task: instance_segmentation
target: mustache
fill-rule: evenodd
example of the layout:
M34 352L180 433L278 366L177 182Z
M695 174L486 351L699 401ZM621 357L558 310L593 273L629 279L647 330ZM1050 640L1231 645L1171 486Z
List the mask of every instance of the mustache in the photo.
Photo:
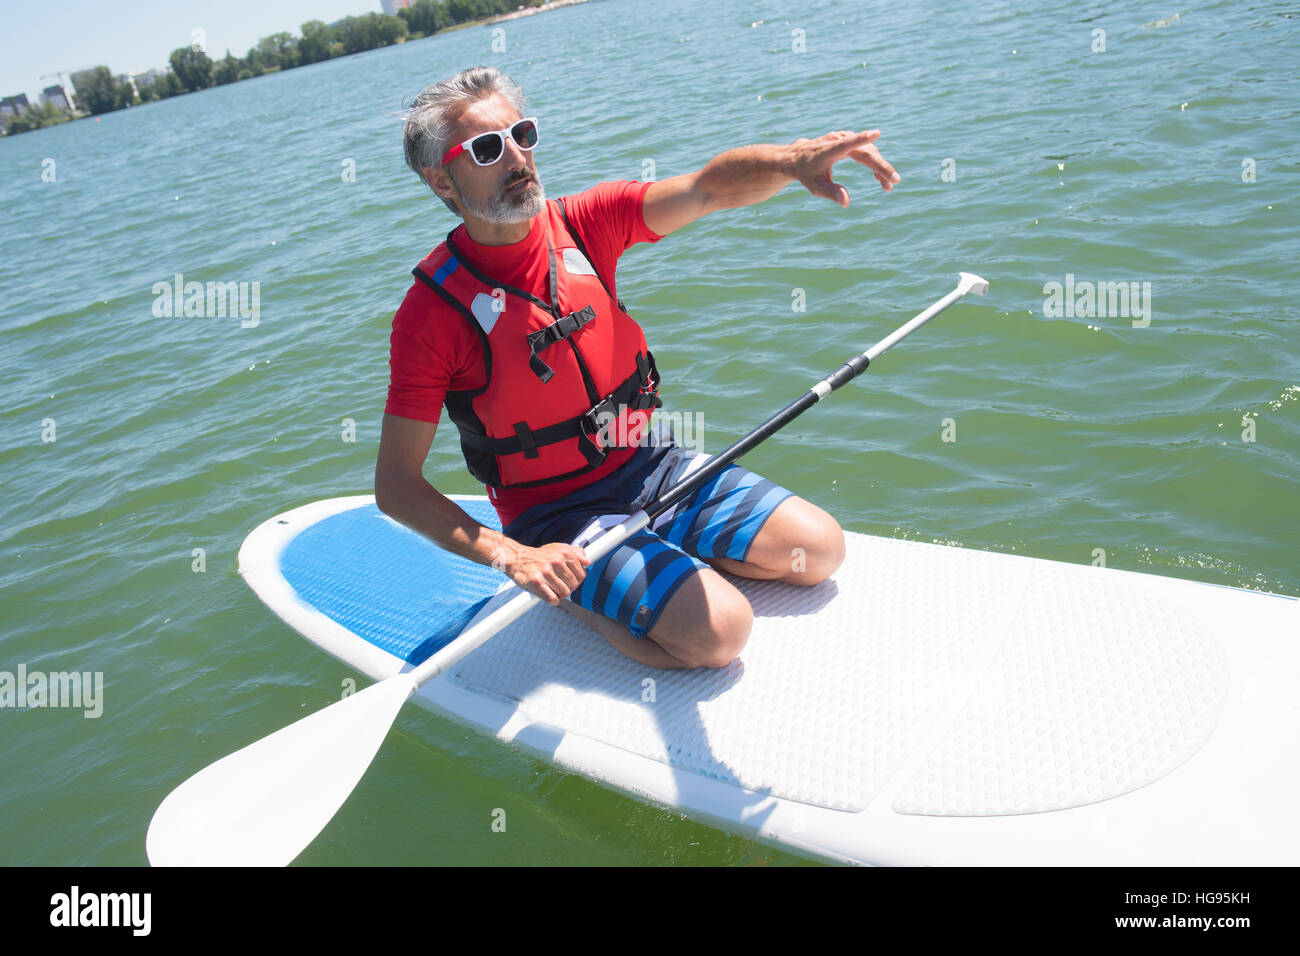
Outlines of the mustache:
M506 183L503 187L503 189L509 189L522 182L535 181L535 177L529 173L525 173L520 176L514 178Z

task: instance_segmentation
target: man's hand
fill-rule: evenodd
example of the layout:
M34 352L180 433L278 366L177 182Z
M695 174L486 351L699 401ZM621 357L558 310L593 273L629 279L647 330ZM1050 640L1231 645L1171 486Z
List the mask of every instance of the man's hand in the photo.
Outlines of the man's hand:
M886 191L891 190L901 179L894 167L883 158L873 142L881 135L879 129L854 133L840 129L813 140L799 138L791 145L794 152L794 177L814 195L830 199L845 208L849 205L849 195L844 186L832 180L831 173L835 163L847 157L869 168Z
M422 469L438 425L385 413L375 479L376 502L381 511L453 553L504 572L518 585L555 606L583 582L589 561L581 547L559 543L532 549L473 519L459 505L437 491L423 478Z
M718 210L752 205L765 201L793 181L799 181L815 195L826 197L846 208L849 204L848 190L831 179L832 165L846 156L870 168L883 188L890 191L901 178L872 143L880 134L879 129L862 132L836 131L814 140L802 139L783 145L762 144L729 150L715 157L701 170L654 182L643 195L642 214L648 229L662 237L702 216Z
M493 561L492 566L502 571L520 587L536 595L552 606L556 606L578 588L584 579L590 561L581 547L562 543L550 543L534 549L520 545L504 549Z

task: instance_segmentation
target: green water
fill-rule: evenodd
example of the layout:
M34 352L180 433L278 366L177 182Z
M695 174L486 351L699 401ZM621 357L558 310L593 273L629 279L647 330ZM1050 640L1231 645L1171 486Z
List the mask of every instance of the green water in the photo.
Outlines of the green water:
M745 460L747 464L833 512L848 529L1087 564L1101 548L1108 566L1300 595L1300 362L1296 326L1300 16L1263 4L975 6L945 17L943 5L605 0L506 23L504 53L483 26L0 141L0 365L3 381L0 669L103 672L103 716L58 709L0 709L0 864L145 864L144 835L153 810L174 785L210 762L336 699L351 672L302 640L259 603L234 570L243 535L270 515L317 498L369 492L387 380L387 329L416 264L455 223L402 164L397 110L426 84L476 62L498 64L522 82L545 131L536 162L550 197L603 181L690 171L727 147L874 126L904 181L886 196L862 170L837 169L853 200L845 211L794 186L760 207L718 214L623 256L619 290L651 338L671 409L704 415L706 446L715 451L975 271L991 280L990 296L959 305ZM409 707L358 790L301 862L315 864L787 864L796 858L639 804ZM179 273L188 281L259 282L260 319L156 317L153 286ZM1044 286L1074 282L1150 284L1150 316L1048 317ZM442 491L477 492L444 428L425 471ZM492 831L495 809L506 810L507 832Z

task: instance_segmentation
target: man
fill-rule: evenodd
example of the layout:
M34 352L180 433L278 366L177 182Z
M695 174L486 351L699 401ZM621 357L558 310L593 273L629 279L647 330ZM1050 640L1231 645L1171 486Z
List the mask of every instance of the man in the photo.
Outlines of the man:
M658 374L640 326L628 316L614 284L616 258L634 242L658 240L709 212L762 202L794 181L846 208L849 193L830 177L835 161L848 157L870 168L886 191L900 179L872 144L880 133L839 131L785 145L757 145L723 152L698 171L651 183L606 183L558 202L546 201L535 163L540 121L526 116L522 90L494 68L478 67L423 90L408 113L403 133L407 163L463 222L415 271L415 281L394 318L390 361L392 373L375 476L376 503L385 513L461 556L499 568L521 587L581 617L628 657L659 668L724 667L738 656L753 624L749 602L716 571L807 586L828 578L844 559L844 533L826 512L735 464L593 567L580 546L675 484L700 459L648 424L658 402ZM504 531L484 527L424 480L422 472L444 403L457 428L470 472L484 482Z

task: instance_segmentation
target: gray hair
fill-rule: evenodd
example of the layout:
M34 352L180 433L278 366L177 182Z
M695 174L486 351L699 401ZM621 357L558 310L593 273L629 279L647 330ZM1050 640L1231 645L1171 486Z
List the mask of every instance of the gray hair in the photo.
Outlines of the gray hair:
M403 140L406 163L425 184L429 185L423 173L424 166L438 167L444 154L448 148L453 116L475 101L497 93L505 98L522 116L525 112L525 100L521 87L508 76L494 67L479 66L464 70L449 78L429 86L416 96L404 114ZM448 208L459 215L459 211L450 199L439 196Z

